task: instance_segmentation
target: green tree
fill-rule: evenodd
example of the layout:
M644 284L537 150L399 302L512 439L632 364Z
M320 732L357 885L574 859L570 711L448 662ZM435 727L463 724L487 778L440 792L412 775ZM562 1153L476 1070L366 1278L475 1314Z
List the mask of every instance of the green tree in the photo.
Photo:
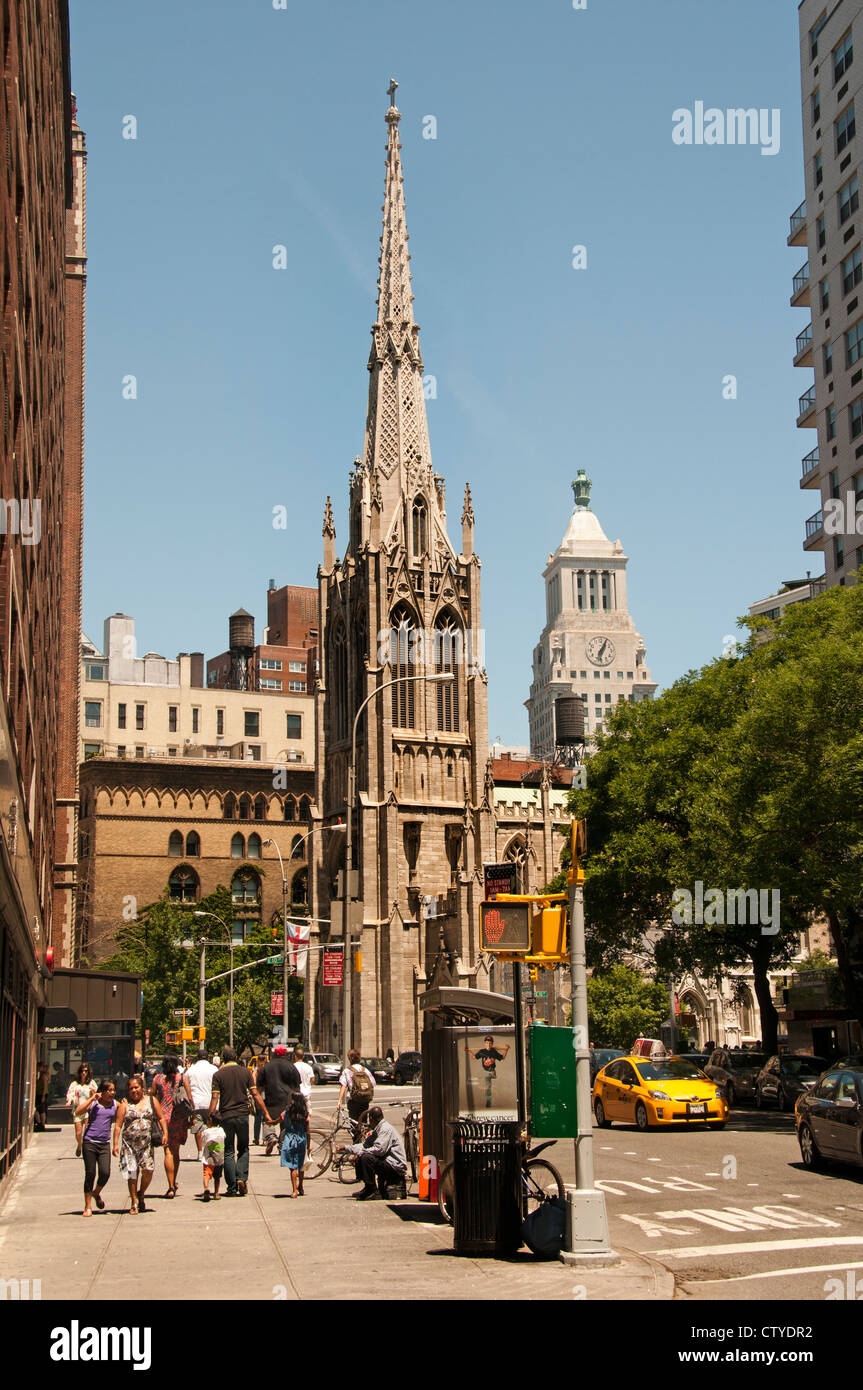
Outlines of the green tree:
M200 956L198 943L203 936L215 941L221 934L212 919L194 917L194 908L171 902L166 895L144 909L118 933L116 953L100 967L142 975L142 1030L149 1030L153 1051L165 1048L165 1033L181 1025L173 1010L187 1006L197 1022ZM245 947L234 951L234 1040L238 1052L271 1035L274 1019L270 1011L271 993L282 991L282 970L263 963L241 971L236 968L248 962L281 953L283 934L280 914L275 915L270 925L258 924L248 930ZM207 1047L220 1051L229 1039L230 951L226 944L206 947L206 976L224 975L206 987ZM220 887L196 905L199 910L212 913L229 928L235 916L229 889ZM303 979L289 977L289 1032L299 1035L303 1013Z
M796 952L799 931L818 914L828 919L849 1004L863 1022L863 894L861 888L863 805L863 587L835 588L811 603L791 606L781 620L745 620L753 634L738 652L687 675L655 701L617 707L590 763L587 788L570 793L570 811L589 820L585 893L589 961L600 967L640 947L649 924L670 927L655 948L658 970L694 968L707 975L749 964L760 1009L765 1048L776 1047L777 1014L769 993L768 971L787 965ZM675 889L692 889L699 880L707 887L777 890L782 906L778 932L761 925L670 922ZM769 626L771 641L756 640L762 627Z
M645 977L627 966L618 964L601 973L595 973L587 982L589 1031L591 1045L595 1047L621 1047L629 1049L638 1036L657 1037L659 1028L669 1011L669 999L662 985Z

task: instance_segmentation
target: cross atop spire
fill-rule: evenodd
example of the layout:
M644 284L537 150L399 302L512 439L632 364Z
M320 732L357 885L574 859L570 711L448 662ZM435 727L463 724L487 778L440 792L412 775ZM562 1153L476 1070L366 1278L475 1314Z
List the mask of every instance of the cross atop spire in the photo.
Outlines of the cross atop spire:
M395 93L399 84L395 79L391 78L389 87L387 89L387 93L390 97L390 108L395 110Z

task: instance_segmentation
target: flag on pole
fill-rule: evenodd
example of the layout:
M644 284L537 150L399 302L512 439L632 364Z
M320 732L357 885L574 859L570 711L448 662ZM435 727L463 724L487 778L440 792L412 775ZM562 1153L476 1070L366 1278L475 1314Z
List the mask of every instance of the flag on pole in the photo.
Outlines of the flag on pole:
M288 920L288 958L293 974L302 977L306 977L308 957L308 942L310 937L311 923L308 919Z

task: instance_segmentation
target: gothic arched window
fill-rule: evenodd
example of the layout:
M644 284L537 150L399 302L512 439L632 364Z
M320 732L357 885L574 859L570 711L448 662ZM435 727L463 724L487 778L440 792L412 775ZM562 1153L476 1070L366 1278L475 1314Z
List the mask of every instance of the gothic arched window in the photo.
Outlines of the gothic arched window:
M416 627L412 614L405 607L399 607L392 613L391 624L390 656L392 668L392 679L402 682L392 686L392 723L394 728L415 728L415 680L404 679L418 674L415 658L417 654L415 637Z
M296 857L302 859L303 855L302 849L305 837L299 835L294 837L293 837L290 856L292 859Z
M459 707L458 674L463 658L463 645L461 628L448 613L438 619L435 630L435 673L452 673L455 677L452 682L442 682L437 685L437 730L447 732L459 732Z
M305 904L307 900L308 886L308 872L305 868L298 871L294 876L291 882L291 903L297 906Z
M171 874L169 881L169 894L171 902L184 903L193 903L197 901L199 883L197 874L191 869L186 866L181 866Z
M267 817L267 801L265 795L261 794L255 798L254 807L254 819L259 820L265 820Z
M261 837L253 832L249 837L248 842L247 857L250 859L260 859L262 854L262 844Z
M427 548L427 511L425 499L419 495L413 503L412 514L412 555L415 560L419 560L425 555Z
M196 831L190 831L186 838L186 857L200 857L200 837Z
M238 832L232 837L231 846L231 857L241 859L245 857L245 841L243 835Z
M228 819L234 819L237 815L237 801L235 795L229 792L225 797L223 803L223 818Z
M517 877L516 892L524 894L527 890L526 886L527 880L527 858L525 842L520 836L511 842L504 855L504 862L515 863L517 870Z
M259 902L260 892L260 883L257 875L252 869L242 869L233 877L231 886L232 900L234 904L247 904L254 905Z
M171 857L183 857L184 842L182 833L178 830L173 830L169 838L169 847L168 852Z
M297 804L295 798L291 796L285 799L284 804L284 821L293 821L297 820Z
M251 798L248 794L244 794L240 797L239 804L239 818L245 820L252 819L252 802Z
M333 695L334 718L333 733L336 740L346 738L348 731L348 667L346 635L344 624L339 619L332 634L330 653L330 678Z

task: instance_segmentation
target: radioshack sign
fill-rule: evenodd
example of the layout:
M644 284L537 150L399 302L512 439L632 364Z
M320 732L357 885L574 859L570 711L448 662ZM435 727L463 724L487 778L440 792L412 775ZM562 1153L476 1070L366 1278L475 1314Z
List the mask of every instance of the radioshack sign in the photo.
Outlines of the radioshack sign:
M486 952L507 952L528 954L531 949L531 906L527 903L484 902L480 904L480 949Z

